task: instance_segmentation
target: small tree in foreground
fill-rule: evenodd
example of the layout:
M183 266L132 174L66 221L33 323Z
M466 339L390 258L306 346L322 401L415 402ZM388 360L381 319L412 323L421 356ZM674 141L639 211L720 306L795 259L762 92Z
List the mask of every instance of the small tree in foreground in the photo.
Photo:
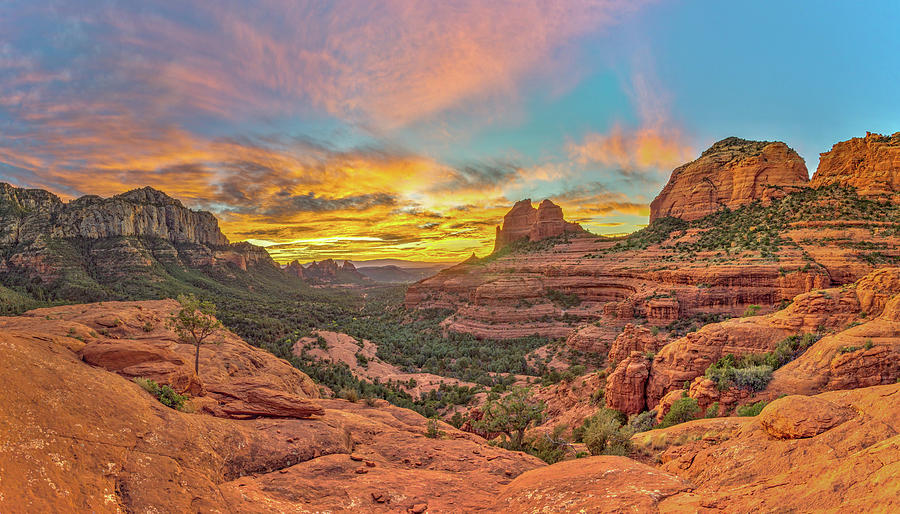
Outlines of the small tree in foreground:
M526 387L513 387L508 394L498 400L489 401L483 408L484 415L476 424L477 429L486 433L501 433L507 435L511 441L510 449L522 450L525 431L533 424L539 423L543 416L545 405L543 401L535 401Z
M182 341L187 344L195 345L195 373L199 374L199 358L200 346L205 343L213 343L217 341L208 340L216 331L222 327L221 323L215 319L216 307L212 302L199 300L192 295L179 295L177 299L181 307L177 313L169 318L168 323Z

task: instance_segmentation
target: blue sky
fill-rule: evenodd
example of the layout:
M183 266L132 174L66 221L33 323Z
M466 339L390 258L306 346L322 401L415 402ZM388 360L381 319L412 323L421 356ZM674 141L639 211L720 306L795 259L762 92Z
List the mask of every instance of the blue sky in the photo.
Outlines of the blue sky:
M552 197L573 218L599 233L627 233L647 223L647 206L675 167L690 160L715 141L728 136L783 141L798 151L813 173L819 156L836 142L872 132L891 133L900 130L899 2L793 2L456 0L436 4L398 0L368 3L351 1L165 2L14 0L0 5L0 180L23 186L48 188L68 198L82 194L113 194L144 185L156 186L194 207L214 210L229 238L264 243L278 259L393 257L451 261L490 248L494 227L516 199Z

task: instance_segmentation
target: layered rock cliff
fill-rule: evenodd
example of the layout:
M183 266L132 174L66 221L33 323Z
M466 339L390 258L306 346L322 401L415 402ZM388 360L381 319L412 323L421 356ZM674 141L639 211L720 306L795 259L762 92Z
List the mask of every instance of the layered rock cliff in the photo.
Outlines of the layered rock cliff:
M562 235L566 233L577 234L585 232L578 224L565 221L561 208L548 199L543 200L535 210L530 199L518 201L504 217L502 226L497 226L494 250L495 252L518 240L527 239L532 242Z
M868 132L864 138L855 138L835 144L830 151L821 154L819 166L810 183L811 187L820 187L834 184L853 187L860 196L875 197L900 193L900 131L890 136L885 136Z
M0 273L8 284L37 280L44 287L54 284L69 291L61 295L73 299L103 299L107 295L102 289L110 282L136 279L142 276L159 275L166 266L185 268L218 268L224 271L246 271L254 266L274 270L278 268L265 249L246 243L231 244L219 229L217 220L211 213L191 210L164 193L149 187L134 190L108 198L86 196L67 202L46 191L20 188L0 183Z
M804 161L794 150L780 142L750 141L730 136L714 144L697 159L674 170L667 184L650 205L650 220L671 216L687 220L696 220L726 207L733 209L757 200L765 201L780 192L773 187L802 187L808 183L808 172Z

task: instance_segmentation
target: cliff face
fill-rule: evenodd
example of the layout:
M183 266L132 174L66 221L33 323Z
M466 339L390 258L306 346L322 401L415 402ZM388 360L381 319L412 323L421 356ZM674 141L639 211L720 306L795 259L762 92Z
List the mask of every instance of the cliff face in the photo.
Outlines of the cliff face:
M766 201L779 192L767 186L805 186L808 182L808 172L803 159L793 150L781 142L752 141L731 137L714 144L697 159L674 170L667 184L651 204L650 220L671 216L687 220L695 220L715 212L724 207L733 208L759 200Z
M561 208L548 199L543 200L535 210L530 199L518 201L504 217L502 227L497 226L494 250L495 252L518 240L527 239L533 242L561 235L565 233L577 234L585 232L578 224L565 221Z
M811 182L811 186L818 187L834 184L854 187L860 196L873 196L890 195L900 192L900 131L891 136L869 133L863 138L855 138L835 144L830 151L821 154L819 166Z
M302 276L306 279L316 282L329 283L350 283L368 280L364 275L360 273L350 261L345 261L339 265L334 259L326 259L318 262L314 261L305 268L302 268Z
M227 246L229 242L219 229L217 220L211 213L194 211L186 208L178 201L155 189L148 187L134 190L109 198L94 196L84 196L66 204L48 191L22 189L0 183L0 242L7 244L28 243L43 237L97 239L120 236L150 237L165 239L173 243L195 243L214 247Z
M107 198L84 196L67 203L47 191L18 188L0 183L0 274L39 280L46 284L66 278L65 285L88 283L93 287L105 281L127 279L150 274L156 265L175 265L188 268L215 267L245 271L254 266L277 267L265 249L246 243L231 244L219 229L217 220L211 213L189 210L178 201L157 190L147 187Z

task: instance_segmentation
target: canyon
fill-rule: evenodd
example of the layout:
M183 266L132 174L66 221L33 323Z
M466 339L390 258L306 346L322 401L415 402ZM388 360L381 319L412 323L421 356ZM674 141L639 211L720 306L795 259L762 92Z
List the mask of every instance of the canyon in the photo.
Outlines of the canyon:
M88 196L66 202L47 192L0 185L0 298L7 316L0 316L0 402L9 407L0 411L0 511L185 512L488 512L651 511L655 512L897 510L900 493L900 149L900 133L889 136L871 134L833 145L810 180L804 160L784 143L727 138L714 144L697 159L677 168L650 207L650 224L628 237L602 237L586 232L550 200L517 202L498 225L492 254L470 258L407 286L372 284L350 261L276 264L262 247L227 241L213 215L189 209L163 193L147 187L108 198ZM479 425L488 407L518 387L526 387L543 414L524 431L530 452L505 449L506 438ZM172 328L185 294L215 300L222 323L211 344L199 345L199 373L193 367L195 348ZM627 438L627 452L589 456L589 442L575 433L598 415L615 415ZM181 409L166 406L149 381L184 396ZM764 374L752 387L718 373ZM562 450L550 459L540 443ZM672 422L686 405L696 410Z

